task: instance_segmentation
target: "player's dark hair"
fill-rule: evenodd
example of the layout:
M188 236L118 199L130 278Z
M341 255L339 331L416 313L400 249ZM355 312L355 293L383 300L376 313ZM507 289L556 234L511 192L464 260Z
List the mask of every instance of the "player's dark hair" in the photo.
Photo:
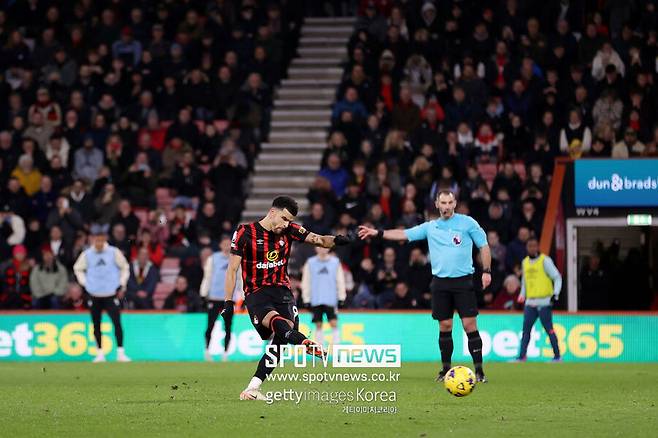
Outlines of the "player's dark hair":
M287 209L293 216L297 216L298 210L298 205L296 201L292 198L288 196L277 196L272 203L272 208L283 209Z
M450 190L446 189L442 189L438 191L436 195L436 200L438 200L441 195L452 195L456 200L456 196L454 192Z

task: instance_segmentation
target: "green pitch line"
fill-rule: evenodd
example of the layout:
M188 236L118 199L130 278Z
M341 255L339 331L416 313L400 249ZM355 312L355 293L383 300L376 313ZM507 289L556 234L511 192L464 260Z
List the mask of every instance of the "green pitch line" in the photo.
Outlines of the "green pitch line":
M463 398L452 397L435 380L437 365L425 363L402 364L399 379L390 379L389 369L330 369L326 372L380 373L388 382L338 382L327 379L320 383L265 382L263 392L293 390L311 397L317 394L354 393L360 389L367 393L395 392L395 401L335 402L309 399L301 402L281 401L274 403L239 401L237 397L251 376L255 364L213 363L105 363L0 363L0 422L3 436L86 436L204 436L296 436L417 436L549 437L657 436L658 422L658 366L654 364L489 364L486 368L489 383L478 386L470 396ZM379 413L358 413L357 408L371 405ZM275 372L299 374L298 370L286 368Z

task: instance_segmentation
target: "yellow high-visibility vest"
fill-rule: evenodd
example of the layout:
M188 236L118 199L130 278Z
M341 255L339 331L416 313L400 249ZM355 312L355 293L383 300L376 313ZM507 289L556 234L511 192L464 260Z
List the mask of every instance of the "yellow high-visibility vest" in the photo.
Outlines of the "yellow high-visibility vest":
M542 298L551 296L553 293L553 285L552 281L544 269L544 263L545 255L541 254L534 263L530 263L530 257L526 256L522 262L523 275L525 283L526 298Z

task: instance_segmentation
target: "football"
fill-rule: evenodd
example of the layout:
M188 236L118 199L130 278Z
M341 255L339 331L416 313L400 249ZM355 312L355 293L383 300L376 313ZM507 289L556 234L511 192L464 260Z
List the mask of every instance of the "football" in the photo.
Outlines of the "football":
M470 368L463 366L455 366L448 371L444 380L444 386L449 393L457 397L463 397L469 395L475 387L476 383L476 378L474 373Z

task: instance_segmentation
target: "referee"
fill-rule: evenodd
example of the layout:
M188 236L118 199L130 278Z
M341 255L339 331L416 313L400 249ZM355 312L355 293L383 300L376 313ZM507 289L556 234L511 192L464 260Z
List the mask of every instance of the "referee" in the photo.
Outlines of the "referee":
M103 309L107 312L113 322L117 344L117 362L127 362L131 361L123 349L123 332L120 320L120 314L119 299L125 291L129 275L129 265L123 253L117 248L107 243L107 225L93 224L90 230L94 245L82 252L73 267L78 283L84 288L90 296L89 304L97 347L97 353L94 362L105 362L105 358L102 348L101 320Z
M442 369L437 378L441 382L450 368L453 349L452 328L454 310L458 312L468 339L468 347L474 363L477 381L483 383L487 382L482 365L482 341L478 331L476 318L478 314L476 297L473 285L473 275L472 244L479 248L483 265L482 285L485 290L491 282L491 256L485 232L475 220L469 216L455 213L456 199L452 191L442 190L437 193L435 204L440 213L440 218L427 222L406 230L393 229L384 231L362 226L358 227L360 239L375 238L398 241L412 241L427 240L433 277L431 285L432 317L439 322L439 344L442 361Z

